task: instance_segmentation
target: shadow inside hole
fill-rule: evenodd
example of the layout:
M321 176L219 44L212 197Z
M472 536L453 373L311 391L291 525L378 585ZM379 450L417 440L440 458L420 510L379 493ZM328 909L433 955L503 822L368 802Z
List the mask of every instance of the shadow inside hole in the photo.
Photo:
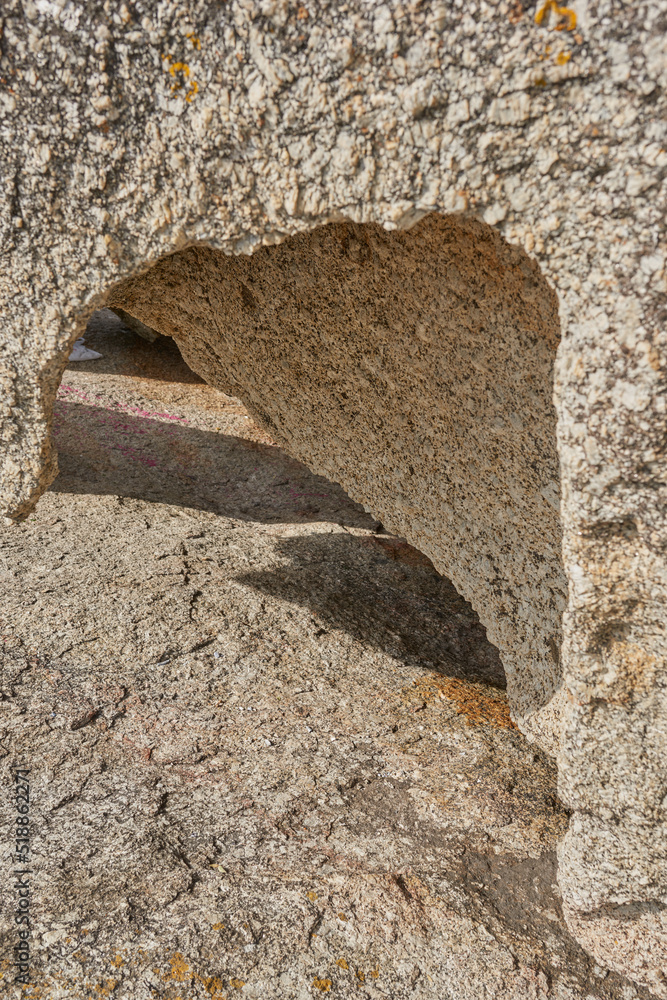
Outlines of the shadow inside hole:
M219 515L258 523L304 523L322 521L376 531L380 526L336 484L318 476L274 446L230 435L198 429L163 413L155 420L148 414L96 405L92 385L89 393L71 386L71 398L59 399L55 407L54 434L59 453L60 474L50 489L58 493L123 496L210 511ZM323 630L341 628L357 639L403 661L452 676L504 688L507 684L498 651L489 641L477 615L449 581L438 574L428 559L401 539L386 535L315 534L278 540L276 549L286 562L282 569L245 574L241 581L264 593L311 609ZM86 345L102 353L102 359L68 365L70 370L209 387L189 369L173 339L164 337L151 344L138 337L107 309L93 315L86 332Z
M181 355L175 341L170 337L159 337L153 344L134 334L111 310L103 309L92 314L85 333L85 346L101 353L102 358L83 362L69 362L66 371L87 372L94 375L103 374L119 375L179 384L206 385L205 381L188 367Z
M250 572L236 579L272 597L307 607L315 614L322 636L330 628L342 629L364 644L369 644L407 664L434 669L446 675L506 688L506 678L497 648L490 643L476 613L450 581L438 574L429 560L401 539L385 535L314 534L277 540L277 553L284 565L272 571Z

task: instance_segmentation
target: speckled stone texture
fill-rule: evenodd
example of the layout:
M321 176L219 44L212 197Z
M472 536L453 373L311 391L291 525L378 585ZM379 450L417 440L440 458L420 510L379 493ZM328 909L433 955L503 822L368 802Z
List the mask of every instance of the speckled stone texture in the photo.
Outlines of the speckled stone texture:
M103 310L94 316L85 337L103 359L68 365L58 393L54 422L61 472L34 512L18 526L0 526L0 787L10 789L17 757L30 764L32 842L31 990L11 985L15 937L13 880L0 882L0 992L3 1000L91 1000L244 1000L350 1000L649 1000L648 991L601 967L573 939L564 923L554 851L569 819L556 793L556 763L527 740L511 722L500 660L473 610L424 556L385 530L335 484L314 474L267 440L239 402L202 383L187 367L169 337L149 348ZM12 796L0 795L0 871L11 868Z
M218 4L149 0L119 5L71 0L5 0L0 11L0 295L2 322L3 507L12 518L26 513L57 471L49 432L53 402L71 342L114 283L134 275L164 255L197 243L231 252L249 251L342 218L406 230L428 212L472 214L533 257L558 296L562 337L555 364L564 572L570 588L560 656L566 704L559 762L561 795L574 813L560 850L559 877L570 925L601 962L624 970L665 998L667 961L662 915L667 899L667 835L665 817L667 707L664 696L665 555L664 226L666 3L576 2L572 8L524 3L297 3L263 0Z
M140 276L116 285L109 298L152 327L174 337L191 368L224 392L240 397L275 441L314 470L337 481L394 532L418 546L476 607L491 639L501 651L514 718L544 749L556 754L560 735L563 687L558 664L567 588L561 563L560 498L552 369L559 337L557 302L534 262L482 222L432 214L407 231L387 233L379 225L331 224L244 257L200 247L174 254Z

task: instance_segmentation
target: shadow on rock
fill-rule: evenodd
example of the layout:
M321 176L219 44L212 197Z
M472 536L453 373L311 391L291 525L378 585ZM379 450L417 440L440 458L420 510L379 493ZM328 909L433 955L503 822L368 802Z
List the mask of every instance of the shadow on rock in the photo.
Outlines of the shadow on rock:
M337 533L294 537L278 540L277 553L285 563L274 571L261 571L244 574L239 581L273 597L308 607L321 620L322 633L330 628L342 628L362 643L369 644L406 663L437 670L447 675L504 688L506 681L498 650L488 641L485 630L471 606L458 593L451 582L438 574L428 559L406 543L392 536L378 535L360 537Z
M60 473L50 489L59 493L104 495L108 494L184 506L246 521L300 523L323 521L374 529L378 524L337 485L315 475L275 446L188 426L184 419L164 413L148 413L137 407L104 407L58 399L54 413L54 436L58 448Z

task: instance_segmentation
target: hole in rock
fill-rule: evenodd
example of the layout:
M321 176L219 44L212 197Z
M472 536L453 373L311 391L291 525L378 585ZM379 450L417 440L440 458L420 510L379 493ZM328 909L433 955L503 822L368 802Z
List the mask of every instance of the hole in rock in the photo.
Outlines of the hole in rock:
M259 568L236 575L239 582L288 606L297 605L311 613L316 636L323 644L335 629L406 663L503 688L506 680L497 650L488 640L477 615L447 579L438 574L427 557L387 531L335 483L314 474L275 445L238 400L211 387L188 367L172 337L160 336L151 343L136 334L110 310L101 310L92 316L85 335L85 345L102 354L101 359L67 364L55 406L54 428L60 471L51 491L63 495L116 496L206 512L246 524L303 526L303 533L274 541L279 568ZM311 533L307 526L320 523L340 526L349 530Z
M165 258L110 290L109 302L176 340L188 364L216 388L242 399L251 414L276 443L368 507L394 533L419 549L474 607L503 660L515 717L546 746L557 747L563 698L559 649L568 589L561 561L560 485L553 392L553 369L560 333L557 298L535 262L486 223L467 217L432 213L406 231L386 231L376 224L332 223L258 249L250 256L232 256L199 244Z
M515 713L549 746L557 740L561 678L558 650L567 589L560 558L559 478L553 401L553 367L559 336L558 302L535 262L486 224L469 218L431 214L409 230L389 232L374 224L332 223L243 257L198 245L173 254L110 289L109 304L177 343L183 359L208 384L150 378L136 361L130 376L107 370L84 399L83 370L61 387L59 436L65 462L56 489L121 495L178 504L259 525L325 523L373 533L376 523L363 512L368 507L391 532L423 553L472 605L501 656ZM279 566L243 573L245 582L274 600L296 602L397 655L452 670L455 657L441 617L421 608L416 620L401 617L417 584L413 569L397 597L379 598L374 589L380 572L367 557L361 576L350 568L364 547L358 540L314 537L283 539L274 547ZM326 584L317 576L323 563L353 572L354 584ZM184 364L159 338L160 372ZM490 653L481 672L502 673ZM393 617L408 623L392 629Z

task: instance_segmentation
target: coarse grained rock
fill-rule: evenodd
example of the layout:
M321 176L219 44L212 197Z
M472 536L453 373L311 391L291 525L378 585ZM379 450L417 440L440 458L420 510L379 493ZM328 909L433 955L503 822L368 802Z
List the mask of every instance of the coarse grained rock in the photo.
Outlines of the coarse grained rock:
M664 1L578 0L574 5L507 3L293 3L275 0L180 5L173 0L126 3L5 0L0 13L0 215L2 339L3 506L10 518L25 516L57 471L50 435L53 400L71 343L112 287L170 253L200 244L235 254L343 219L405 230L429 212L472 214L533 256L558 297L562 337L554 366L564 571L569 591L560 660L566 701L559 761L561 794L574 813L559 855L559 878L572 927L601 962L624 968L660 996L667 995L661 912L667 900L664 644L665 567L664 210L666 41Z
M554 850L569 820L556 791L556 764L512 725L500 660L473 610L424 556L388 532L335 484L315 475L267 440L239 403L196 379L167 337L150 349L103 310L87 326L87 341L103 358L67 366L58 394L55 427L61 472L31 516L16 527L0 526L1 572L0 753L0 782L0 865L9 873L16 820L12 769L19 761L30 768L31 989L11 982L16 938L14 880L0 884L0 982L3 1000L35 993L57 1000L110 996L117 1000L220 1000L234 996L294 1000L320 995L395 1000L475 1000L486 995L509 1000L649 1000L648 991L601 967L572 938L563 918Z
M123 310L117 307L114 311L118 317L130 330L149 342L154 343L160 335L157 332Z
M407 232L387 232L377 225L332 224L248 255L230 257L215 249L197 247L172 255L138 277L116 285L109 299L154 328L174 337L191 368L225 393L242 398L256 420L278 444L317 472L336 480L391 530L418 546L477 608L489 636L501 651L512 709L521 728L554 754L558 750L563 689L558 663L567 588L560 557L559 478L553 402L553 366L559 335L556 298L533 262L484 223L430 214Z

